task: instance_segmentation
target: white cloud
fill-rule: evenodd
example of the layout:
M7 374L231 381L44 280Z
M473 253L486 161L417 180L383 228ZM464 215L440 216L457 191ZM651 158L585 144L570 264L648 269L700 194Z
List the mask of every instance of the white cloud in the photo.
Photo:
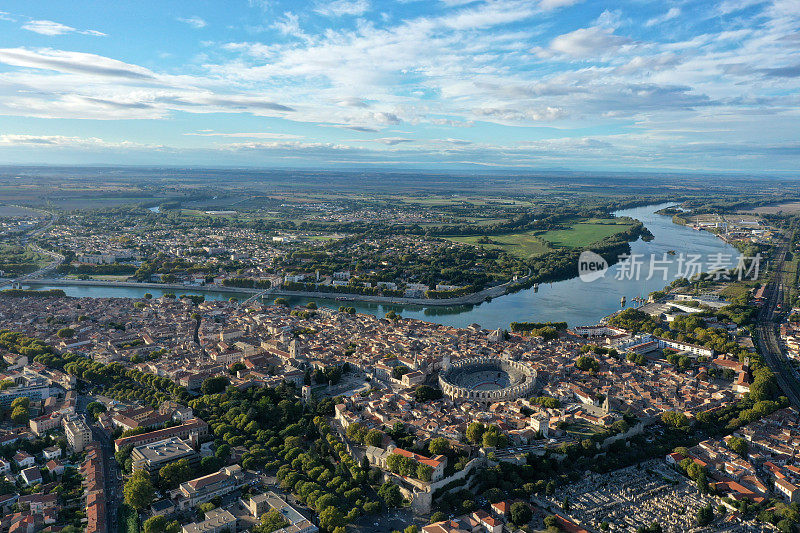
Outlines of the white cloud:
M100 36L104 36L107 34L94 30L79 30L61 23L47 20L31 20L22 25L21 28L30 31L43 35L52 36L56 36L71 33L76 33L85 35Z
M201 29L207 26L207 22L197 15L185 18L178 18L177 20L181 22L185 23L195 29Z
M213 144L242 140L225 153L249 151L295 157L366 160L378 152L385 163L394 157L423 162L490 160L500 165L529 165L538 160L556 161L557 157L577 158L602 146L595 140L551 142L519 147L493 146L447 138L462 135L451 128L485 127L484 123L565 131L586 126L629 128L632 123L644 133L639 137L614 138L611 149L623 161L661 157L678 151L658 142L729 142L738 148L756 130L775 146L796 135L800 81L797 58L799 25L795 0L777 0L762 9L736 10L721 32L704 23L701 32L689 23L678 34L682 40L676 42L653 21L652 42L630 40L620 28L644 27L649 20L620 5L613 11L587 10L586 27L549 39L552 28L574 29L573 22L542 11L572 4L568 1L491 0L473 1L448 0L446 9L440 1L429 14L405 19L398 8L389 20L326 21L314 15L313 7L272 17L275 29L297 39L285 39L273 30L240 34L237 42L210 43L202 49L206 58L162 72L100 55L46 48L0 48L0 62L10 66L0 69L0 115L101 120L134 119L168 119L175 113L248 114L304 123L303 136L227 127L229 132L199 131L181 137L182 143ZM322 141L339 137L330 127L365 133L357 148ZM652 19L683 21L689 14L666 8ZM735 124L717 135L699 124ZM79 142L35 137L26 144ZM675 124L686 124L687 132L678 134ZM439 140L427 140L434 129ZM479 139L480 130L467 135ZM680 157L692 155L687 147Z
M511 122L523 120L540 121L551 121L563 118L566 116L565 110L557 107L545 107L541 109L517 109L505 107L506 108L479 108L472 110L476 115L481 117L493 119L505 122Z
M414 142L414 139L409 138L395 137L389 137L385 138L381 138L371 139L371 141L392 146L400 144Z
M141 80L154 78L153 73L145 68L94 54L56 50L48 48L33 49L23 48L2 48L0 52L0 63L21 67L51 70L59 72L94 75L107 77L137 79Z
M552 40L547 50L538 50L539 55L546 57L555 53L560 53L577 58L601 57L615 52L622 46L630 42L630 39L614 34L612 29L595 26L594 27L582 28L569 33L558 36Z
M465 9L442 17L434 21L435 24L454 30L464 30L488 28L500 25L524 20L532 16L536 11L533 5L528 2L515 0L497 0L477 7Z
M360 16L370 9L370 4L368 0L330 0L328 1L320 2L314 10L318 13L327 16L333 16L338 17L346 15L356 16Z
M52 135L7 134L6 134L0 134L0 146L8 147L11 146L29 146L63 148L158 148L158 146L127 141L119 141L111 142L95 137L84 137Z
M746 9L750 7L767 3L768 0L725 0L717 5L716 11L721 15L726 15Z
M248 6L258 8L262 10L267 10L271 6L272 2L271 0L248 0Z
M662 15L649 19L645 24L648 28L674 19L681 15L681 9L677 7L671 7L667 12Z
M547 10L551 10L569 6L580 2L583 0L540 0L540 5L543 9Z
M439 1L448 7L458 7L475 3L480 0L441 0Z
M293 36L310 42L310 37L301 30L299 22L299 16L291 12L285 12L282 19L273 23L272 28L276 29L281 33L288 36Z
M265 132L245 132L227 133L208 131L201 131L199 132L191 132L185 133L182 135L191 136L212 137L235 138L252 138L275 139L298 139L303 138L303 136L283 133Z

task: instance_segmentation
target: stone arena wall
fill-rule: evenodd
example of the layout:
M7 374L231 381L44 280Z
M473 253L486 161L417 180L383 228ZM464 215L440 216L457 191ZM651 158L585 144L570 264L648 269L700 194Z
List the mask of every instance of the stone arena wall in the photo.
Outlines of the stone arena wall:
M452 400L461 399L475 400L484 402L507 401L528 395L534 390L536 379L536 371L517 361L513 361L492 357L472 357L453 362L450 368L439 375L439 384L444 394ZM504 371L513 377L522 377L521 383L512 384L507 387L496 390L476 390L454 383L454 378L473 369L477 372L488 370Z

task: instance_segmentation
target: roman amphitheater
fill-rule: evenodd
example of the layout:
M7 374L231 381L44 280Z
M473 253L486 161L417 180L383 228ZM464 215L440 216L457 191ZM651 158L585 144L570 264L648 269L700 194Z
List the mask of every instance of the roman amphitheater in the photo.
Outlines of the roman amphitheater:
M533 392L536 381L536 372L519 362L502 359L495 357L475 357L459 360L453 363L439 375L439 385L445 395L454 400L459 399L465 399L489 402L508 400L513 400L519 397L528 395Z

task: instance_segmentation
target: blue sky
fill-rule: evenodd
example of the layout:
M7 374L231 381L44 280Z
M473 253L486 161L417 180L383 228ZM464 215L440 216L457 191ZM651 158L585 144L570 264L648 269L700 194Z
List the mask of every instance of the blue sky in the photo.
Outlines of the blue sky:
M333 168L492 170L530 171L552 169L619 171L790 172L797 170L800 153L800 2L794 0L659 1L597 2L574 0L385 0L283 1L276 0L63 2L6 0L0 6L0 163L196 165Z

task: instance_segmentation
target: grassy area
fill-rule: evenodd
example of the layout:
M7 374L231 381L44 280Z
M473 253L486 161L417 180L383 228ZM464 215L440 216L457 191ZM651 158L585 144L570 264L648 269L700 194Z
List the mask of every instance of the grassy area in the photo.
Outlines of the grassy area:
M789 309L797 296L798 263L800 263L800 254L794 253L791 261L785 261L782 273L782 281L784 285L784 309Z
M586 422L575 421L568 424L563 428L567 433L585 438L589 438L595 434L604 431L604 429Z
M127 275L92 275L88 276L88 278L77 275L69 275L66 279L85 279L103 281L125 281L131 276Z
M487 248L500 249L516 257L526 259L546 252L552 249L547 243L543 241L533 232L526 232L524 233L494 236L488 238L492 242L478 242L487 238L478 236L470 236L449 238L448 240L479 246Z
M579 248L584 247L610 236L623 231L629 228L629 224L611 219L606 220L600 219L592 219L574 224L570 229L553 230L546 232L539 237L557 247Z
M584 247L629 228L631 224L613 219L588 219L575 223L569 229L553 230L542 233L538 232L528 232L503 235L488 236L489 242L484 242L488 237L478 236L453 237L448 240L489 248L499 249L524 260L560 247L575 248Z
M0 270L4 271L9 275L18 275L32 272L48 264L51 260L49 256L34 251L29 247L25 247L14 245L0 244Z
M746 209L741 211L746 212L752 212L760 214L769 214L784 213L784 214L800 212L800 202L794 202L788 202L758 207L754 209Z
M744 301L748 293L755 287L759 286L761 282L755 281L746 281L738 281L728 284L720 291L720 295L730 301Z

